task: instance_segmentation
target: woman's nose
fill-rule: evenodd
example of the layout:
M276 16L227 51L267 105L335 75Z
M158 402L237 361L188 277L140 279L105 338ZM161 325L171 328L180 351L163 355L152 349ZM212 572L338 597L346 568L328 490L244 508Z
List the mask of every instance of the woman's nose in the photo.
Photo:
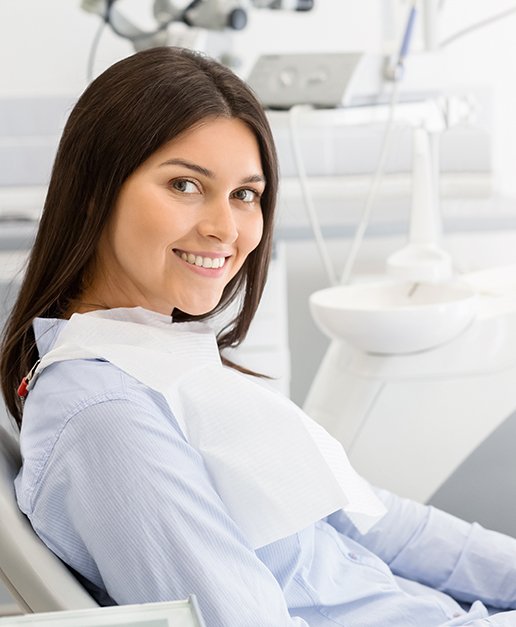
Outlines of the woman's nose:
M199 223L198 228L199 232L205 237L210 237L215 238L224 243L230 244L237 240L238 235L238 231L233 208L232 207L229 199L222 200L218 199L205 206L202 219Z

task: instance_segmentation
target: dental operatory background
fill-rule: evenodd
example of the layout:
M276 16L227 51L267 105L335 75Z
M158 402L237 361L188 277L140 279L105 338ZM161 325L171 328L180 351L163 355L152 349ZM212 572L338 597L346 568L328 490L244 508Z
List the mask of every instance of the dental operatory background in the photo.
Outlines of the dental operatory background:
M163 44L187 46L214 55L251 83L267 108L280 155L281 181L274 255L264 300L248 339L233 357L249 367L274 376L273 385L307 410L344 444L356 469L373 483L516 536L516 149L516 3L508 0L317 0L115 0L0 0L0 320L11 305L26 255L36 229L59 136L69 110L88 82L111 64L140 48Z

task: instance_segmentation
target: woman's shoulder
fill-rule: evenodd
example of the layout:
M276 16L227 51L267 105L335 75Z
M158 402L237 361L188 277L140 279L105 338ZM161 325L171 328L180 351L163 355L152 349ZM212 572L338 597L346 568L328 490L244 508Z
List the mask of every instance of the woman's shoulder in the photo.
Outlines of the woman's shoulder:
M59 444L65 434L76 433L82 434L79 440L88 446L82 435L90 431L88 422L96 422L93 428L96 433L103 419L107 421L121 420L129 430L131 423L144 417L147 422L157 421L171 427L170 432L177 432L177 437L183 437L163 397L107 361L79 359L55 363L44 370L36 381L25 402L20 440L23 462L23 466L16 483L19 505L27 514L32 506L32 496L38 487L49 462L62 448Z
M72 414L90 405L111 400L124 400L148 403L152 397L149 388L107 361L99 359L73 359L52 364L44 370L35 381L25 403L22 423L30 422L36 414L40 423L49 411L52 415L52 422L56 423L59 417L66 419Z
M53 447L63 430L75 422L84 418L93 407L104 410L107 417L115 412L122 412L130 420L132 414L144 412L148 416L155 416L159 421L164 418L175 426L175 421L165 400L161 395L135 379L109 362L98 359L77 359L54 363L44 370L35 382L25 402L21 433L21 443L24 459L36 457L41 461Z

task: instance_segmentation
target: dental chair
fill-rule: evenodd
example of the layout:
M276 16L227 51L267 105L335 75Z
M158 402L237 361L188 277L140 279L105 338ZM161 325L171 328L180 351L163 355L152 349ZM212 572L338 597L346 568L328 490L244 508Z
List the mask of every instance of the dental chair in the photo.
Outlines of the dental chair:
M0 577L23 613L78 609L99 607L98 605L79 583L66 567L44 544L36 535L27 519L18 508L15 496L13 482L21 463L17 434L0 406L1 415L0 420Z
M94 612L84 614L80 612L82 624L104 624L102 617L114 625L127 625L127 611L134 615L135 624L140 624L147 607L149 614L160 610L159 624L174 627L203 627L204 623L193 594L188 600L145 605L100 608L65 565L46 547L33 530L28 520L18 508L14 490L14 479L21 465L17 428L11 424L0 403L0 578L25 616L0 619L0 627L30 624L34 626L77 625L77 613L67 611L97 608ZM121 619L115 618L118 611Z

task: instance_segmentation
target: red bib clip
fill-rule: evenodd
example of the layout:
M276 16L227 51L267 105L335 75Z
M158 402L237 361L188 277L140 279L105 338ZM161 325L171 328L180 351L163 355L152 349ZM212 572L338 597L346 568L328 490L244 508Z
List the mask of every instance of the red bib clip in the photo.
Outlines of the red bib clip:
M17 394L21 399L25 399L28 394L28 387L34 375L36 369L40 362L40 360L38 360L31 369L29 373L24 377L23 377L21 382L17 390Z
M23 399L27 396L28 392L28 386L29 380L28 382L27 377L23 377L21 382L17 390L17 396Z

